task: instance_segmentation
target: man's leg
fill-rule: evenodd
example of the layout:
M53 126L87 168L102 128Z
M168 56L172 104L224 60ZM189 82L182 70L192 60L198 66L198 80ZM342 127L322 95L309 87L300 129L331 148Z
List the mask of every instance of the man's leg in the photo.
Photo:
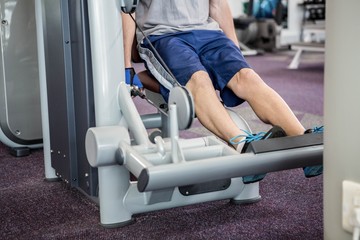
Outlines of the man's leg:
M205 127L220 138L227 142L233 137L242 134L246 134L241 130L239 129L229 115L224 107L221 103L218 97L208 74L204 71L198 71L193 74L190 79L186 85L187 89L191 92L194 100L196 114L198 119L202 124Z
M301 135L305 133L305 129L298 120L281 96L266 84L263 81L252 69L242 69L230 80L227 86L239 97L247 101L261 120L272 125L277 125L284 129L287 135ZM323 165L311 166L302 168L306 177L314 177L323 173ZM264 178L265 174L258 175L248 176L243 177L243 183L249 183L259 181Z
M287 135L300 135L304 134L305 130L284 100L274 90L264 83L260 77L252 69L242 69L228 82L228 87L233 90L237 96L247 101L261 120L272 125L277 125L281 127L279 132L271 132L275 135L270 137L284 136L280 134L283 128ZM186 86L193 96L195 105L196 113L199 120L206 128L228 143L232 137L240 135L247 135L238 128L229 115L226 110L220 102L210 79L207 73L203 71L198 71L193 74ZM323 169L322 165L318 166L303 167L305 177L313 177L322 174ZM250 183L262 180L266 174L258 174L260 175L243 176L243 183ZM240 146L234 146L237 150L241 152L243 144Z
M301 124L285 102L275 91L265 84L257 74L252 69L243 69L230 80L228 87L239 97L249 102L254 111L263 122L273 125L278 125L282 127L288 135L299 135L304 133L305 129ZM245 134L235 124L219 100L211 81L207 73L203 71L199 71L193 74L186 86L193 96L195 105L196 114L200 122L209 130L222 139L227 142L233 137L238 135Z
M246 68L239 71L229 82L227 86L239 97L247 101L259 118L265 123L281 126L289 136L299 135L303 134L305 130L304 128L286 103L277 92L276 92L265 83L260 77L260 76L251 69Z

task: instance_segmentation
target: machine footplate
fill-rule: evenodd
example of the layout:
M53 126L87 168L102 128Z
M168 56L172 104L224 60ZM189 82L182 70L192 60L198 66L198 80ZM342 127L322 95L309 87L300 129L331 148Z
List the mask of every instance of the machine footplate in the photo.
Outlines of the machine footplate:
M298 136L289 137L273 138L259 141L251 142L246 152L252 152L256 154L270 152L285 150L299 148L315 146L323 144L323 133L315 133L311 134L306 134Z

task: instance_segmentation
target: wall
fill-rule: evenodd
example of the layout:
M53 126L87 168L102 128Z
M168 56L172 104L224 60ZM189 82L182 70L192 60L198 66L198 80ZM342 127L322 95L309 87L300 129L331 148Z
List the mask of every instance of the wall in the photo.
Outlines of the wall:
M360 76L359 72L360 56L360 49L359 45L360 33L360 13L359 15L360 4L360 0L348 0L344 1L336 0L326 0L326 46L325 69L325 145L324 160L325 164L324 183L324 238L333 240L344 239L352 239L351 234L344 231L342 228L341 218L342 214L342 181L346 179L358 182L360 183L360 146L359 142L360 130L359 126L360 120Z
M245 0L228 0L229 5L231 9L233 17L235 18L241 16L239 15L243 15L243 2L245 2Z

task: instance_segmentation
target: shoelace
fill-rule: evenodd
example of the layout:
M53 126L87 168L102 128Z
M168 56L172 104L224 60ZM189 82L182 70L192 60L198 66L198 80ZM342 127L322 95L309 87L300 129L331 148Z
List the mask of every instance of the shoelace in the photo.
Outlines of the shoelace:
M313 130L313 133L322 133L324 130L324 126L318 126L320 127L315 127L311 130Z
M245 143L249 143L253 141L262 140L266 133L264 132L260 132L256 134L253 134L248 131L241 129L245 134L241 134L234 137L230 139L229 143L236 145L234 144L239 144L245 142ZM320 127L315 127L312 129L313 133L322 133L324 130L324 126L318 126ZM237 141L235 140L239 138L245 138L239 141ZM271 134L265 138L266 140Z
M254 141L256 141L262 139L265 135L267 133L263 132L260 132L256 134L253 134L248 131L240 129L246 134L241 134L234 137L230 139L229 143L236 145L234 144L239 144L244 142L248 143ZM239 138L245 138L241 140L239 141L237 141L235 140Z

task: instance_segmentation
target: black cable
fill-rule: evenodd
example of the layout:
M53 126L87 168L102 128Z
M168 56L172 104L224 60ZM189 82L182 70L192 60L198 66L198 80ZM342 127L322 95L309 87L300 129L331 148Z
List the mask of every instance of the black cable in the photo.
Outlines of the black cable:
M162 65L169 74L174 80L176 85L181 86L181 85L177 80L171 71L163 60L160 55L152 44L150 40L148 38L144 32L140 27L133 16L131 15L133 14L128 13L134 22L136 26L142 34L143 35L145 39L148 43L151 49L155 55L157 59Z

